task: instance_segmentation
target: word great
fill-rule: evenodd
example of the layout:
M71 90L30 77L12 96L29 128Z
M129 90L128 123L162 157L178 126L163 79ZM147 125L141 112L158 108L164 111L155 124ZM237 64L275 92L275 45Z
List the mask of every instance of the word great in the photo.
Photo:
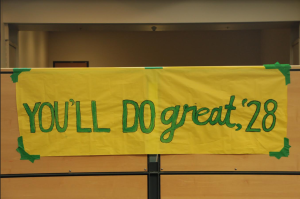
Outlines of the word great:
M241 129L242 125L238 123L233 123L229 120L233 110L237 110L234 104L235 97L233 94L230 98L229 103L224 106L226 113L224 118L222 121L222 116L223 106L216 107L211 110L206 107L197 108L197 106L190 106L186 104L182 107L183 109L181 116L179 114L181 105L166 108L161 112L160 121L165 125L169 125L169 128L162 132L160 139L162 143L168 143L172 141L175 133L175 130L184 125L188 111L192 113L192 122L197 125L208 125L206 124L215 125L225 125L230 128L237 127L236 131ZM140 105L136 102L132 100L123 100L122 128L124 133L128 133L137 132L139 125L142 132L147 134L152 132L155 128L156 116L155 106L153 102L149 100L143 101ZM59 124L58 109L58 103L56 100L53 105L48 102L40 103L42 102L36 102L32 110L27 103L22 103L29 117L30 131L32 133L36 133L35 116L38 115L39 127L42 132L51 132L55 126L58 132L66 132L68 125L69 101L65 102L64 120L63 124ZM83 128L81 124L81 120L80 101L76 101L75 105L76 109L76 124L77 132L81 133L100 132L109 133L111 128L99 128L98 123L96 101L91 101L91 117L93 124L93 128ZM277 101L270 99L265 102L264 107L266 114L263 119L262 126L264 131L269 132L275 127L276 121L275 112L277 108ZM260 111L261 102L253 100L248 103L247 106L256 105L256 110L246 129L246 132L260 132L262 129L252 128L252 126ZM43 110L46 107L50 108L51 120L49 128L44 128L42 119L43 117ZM132 126L128 126L128 106L134 106L134 122ZM146 104L150 109L150 123L147 128L145 124L144 113ZM266 126L266 119L270 116L272 116L272 124L268 129ZM268 104L273 103L273 109L268 111ZM208 118L203 120L203 116L209 114ZM242 103L243 105L248 101L245 98ZM168 118L167 115L171 115Z
M233 104L235 96L231 96L229 104L225 105L225 109L227 110L226 115L222 122L221 118L223 106L211 109L211 113L209 108L203 107L197 110L197 106L188 106L187 104L183 106L183 112L180 120L177 124L177 120L179 116L180 106L181 105L177 105L173 107L169 107L163 110L160 117L161 121L165 126L170 124L172 125L162 133L160 138L161 142L168 143L172 141L174 136L175 130L180 127L184 125L187 113L192 111L192 118L193 122L197 125L204 125L209 124L213 125L217 124L222 125L226 124L227 127L232 128L237 125L230 122L230 117L231 111L237 108ZM141 103L140 108L136 102L131 100L123 100L123 132L127 133L129 132L133 132L137 131L138 125L138 121L140 121L140 125L142 133L150 133L153 131L155 124L155 107L152 101L147 100ZM127 107L128 103L129 104L133 105L135 109L135 117L133 126L127 128L127 114L128 116ZM146 129L144 122L144 108L147 103L150 107L151 113L151 117L150 126ZM210 116L207 120L203 121L199 121L199 117L208 114L210 111ZM166 116L168 112L172 112L172 114L168 119ZM165 137L169 132L169 136ZM241 127L239 125L239 130Z

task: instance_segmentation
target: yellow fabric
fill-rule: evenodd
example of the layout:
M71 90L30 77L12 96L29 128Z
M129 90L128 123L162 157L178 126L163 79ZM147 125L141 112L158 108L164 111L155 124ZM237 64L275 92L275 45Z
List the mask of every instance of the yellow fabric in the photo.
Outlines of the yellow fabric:
M110 155L115 154L267 154L271 151L280 151L283 146L283 142L287 129L287 87L285 83L285 78L278 69L266 70L264 66L248 67L219 67L165 67L161 69L129 68L94 68L62 69L33 69L28 72L22 72L16 85L17 91L17 105L20 134L23 138L25 151L32 155L53 156ZM162 111L167 108L180 105L180 110L177 122L181 119L184 105L202 107L206 107L211 110L216 107L222 106L222 121L226 114L225 106L229 101L232 95L236 96L233 104L237 109L231 111L230 122L241 124L243 129L236 131L237 127L230 128L225 125L216 124L196 125L192 120L192 111L188 112L183 126L176 129L172 141L168 143L163 143L160 138L162 133L172 125L164 125L161 120ZM155 105L155 127L151 133L142 133L140 123L136 132L124 133L122 128L123 100L127 99L135 101L140 106L144 100L151 100ZM54 101L58 101L59 124L63 127L64 120L65 102L69 101L68 126L66 132L58 132L55 127L51 132L45 133L40 130L38 117L39 111L35 114L35 133L30 132L29 117L22 103L27 103L31 111L37 102L49 102L54 106ZM262 120L265 115L264 104L269 99L274 99L279 104L275 113L276 119L276 126L269 132L265 132L262 128ZM256 105L246 106L252 99L261 102L260 113L251 128L261 128L261 132L244 132L248 125L256 109ZM92 128L92 133L78 133L76 129L76 104L72 105L71 99L80 102L82 128ZM93 126L91 106L92 99L97 102L98 128L110 128L110 133L98 132L93 132ZM49 128L51 121L51 111L46 105L42 112L43 128ZM134 109L132 105L128 105L128 127L132 126L134 117ZM150 108L146 104L144 114L144 120L147 128L150 123ZM266 126L270 127L272 120L272 116L268 116ZM203 121L208 118L210 114L198 117ZM166 115L167 120L173 113L169 111ZM242 99L248 99L243 107ZM269 105L269 111L273 107Z

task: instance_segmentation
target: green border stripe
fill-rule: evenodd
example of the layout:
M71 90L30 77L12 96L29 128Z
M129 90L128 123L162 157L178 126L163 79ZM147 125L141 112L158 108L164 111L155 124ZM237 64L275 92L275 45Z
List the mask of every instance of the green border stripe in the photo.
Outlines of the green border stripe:
M13 74L10 76L13 82L14 83L18 82L18 76L23 72L29 71L32 69L30 68L14 68L13 70Z
M23 139L23 137L21 136L19 137L18 138L18 148L15 150L20 153L21 157L20 160L28 160L33 163L34 163L35 160L39 160L40 159L40 155L31 155L26 152L24 148Z
M281 64L278 62L274 63L276 64L264 64L264 67L267 69L277 69L285 76L286 84L286 85L290 84L290 72L291 66L288 64Z
M269 156L276 157L278 159L280 159L282 157L288 157L289 155L289 149L291 146L289 144L289 140L288 138L284 138L284 146L281 151L277 152L269 152Z

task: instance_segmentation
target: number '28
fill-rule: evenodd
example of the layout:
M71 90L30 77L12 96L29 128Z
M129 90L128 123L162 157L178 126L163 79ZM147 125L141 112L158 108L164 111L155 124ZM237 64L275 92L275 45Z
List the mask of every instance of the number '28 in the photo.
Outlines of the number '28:
M277 109L278 106L276 101L272 99L268 99L264 104L264 109L266 113L263 118L262 123L262 127L265 132L270 132L275 126L276 122L276 118L275 113ZM261 106L261 102L254 100L252 101L251 101L246 105L249 107L252 105L256 105L256 111L255 111L253 116L247 127L246 132L259 132L262 130L259 128L252 128L252 126L256 119L260 111ZM266 125L266 121L269 116L272 117L272 122L270 126L268 128ZM270 110L269 111L268 106L271 102L273 104L273 108Z

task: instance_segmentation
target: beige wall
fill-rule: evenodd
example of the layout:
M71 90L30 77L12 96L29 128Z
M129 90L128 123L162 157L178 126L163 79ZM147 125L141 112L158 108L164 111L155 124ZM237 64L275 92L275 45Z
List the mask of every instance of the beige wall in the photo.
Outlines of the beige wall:
M137 31L131 32L127 31L123 32L77 31L70 32L58 31L52 32L20 31L19 36L20 58L20 67L53 67L53 61L89 61L90 67L101 67L142 66L198 66L205 65L209 66L214 65L258 65L278 62L283 63L289 63L290 55L290 29L269 29L267 30L221 31L195 31L173 32L143 32Z
M48 66L52 66L52 61L89 61L91 67L120 66L165 66L204 65L257 65L261 63L260 50L260 31L257 30L253 31L200 31L170 32L73 32L49 32L49 59Z
M300 21L300 0L210 0L139 0L72 0L3 0L3 10L4 22L9 23L197 23L220 22L257 22L280 21Z
M48 32L36 31L20 31L19 34L19 67L22 68L32 68L47 67L48 59Z
M300 24L299 22L298 33L298 38L297 40L293 42L293 64L297 64L300 65Z
M0 27L1 28L0 31L0 44L1 52L0 56L1 68L3 68L5 64L5 46L4 37L3 33L4 35L4 30L3 15L2 1L0 0Z
M11 68L15 68L17 67L16 58L17 57L16 46L10 44L9 47L9 67Z
M4 68L8 68L9 66L9 31L8 24L6 24L2 23L1 26L2 31L1 34L1 67Z
M299 45L299 41L298 39L298 43L296 43L293 47L293 64L298 65L300 65L299 58L300 60L299 56L300 58L300 54L299 47L300 49Z
M129 0L53 0L1 0L1 45L1 67L8 67L9 46L4 43L4 23L43 23L56 23L60 24L67 23L171 23L178 23L257 22L300 21L300 0L294 0L225 0L215 0L211 1L205 0L152 0L135 1ZM31 65L36 66L52 66L51 61L55 59L91 59L91 67L98 63L112 66L121 65L155 65L203 65L252 64L273 62L274 55L269 53L274 51L280 62L286 62L286 51L279 55L281 51L273 48L278 46L278 41L271 39L278 36L273 34L269 39L269 32L265 31L260 38L263 42L257 41L259 36L246 36L242 34L237 36L238 43L229 44L225 41L232 41L231 35L226 35L214 39L208 34L209 46L206 39L201 39L194 33L174 33L170 38L162 33L158 36L144 34L145 40L141 38L142 33L124 33L127 38L117 36L118 33L101 33L101 38L96 37L96 33L90 33L93 39L82 38L76 33L61 41L63 49L68 49L65 41L75 38L80 39L74 42L79 48L84 47L92 54L86 55L78 49L71 49L77 56L71 56L69 51L64 51L63 56L50 53L51 59L45 65L46 55L45 48L32 54L40 53L42 57L37 61L25 56L26 52L20 55L20 67ZM228 47L236 46L231 55L225 57ZM135 52L135 57L123 48L128 48ZM56 32L51 35L52 41L56 34L64 34ZM214 53L218 54L219 59L211 59L216 57ZM148 58L150 53L155 58ZM135 37L140 43L135 43ZM118 59L112 56L118 54ZM286 48L285 44L279 48ZM202 32L199 36L207 34ZM46 45L47 41L40 44ZM204 47L209 50L204 52ZM135 45L132 47L129 41ZM36 42L33 46L39 45ZM94 52L101 52L99 55ZM191 37L190 41L186 37ZM118 45L119 41L123 45ZM52 44L50 50L54 48ZM21 63L21 59L26 61ZM261 45L258 49L257 45Z
M261 35L261 43L262 63L264 64L268 64L277 62L277 61L281 63L290 63L290 50L291 46L290 41L291 30L289 29L263 29Z
M4 31L5 33L4 29L4 25L5 24L1 23L1 42L0 40L1 46L1 58L0 56L1 62L1 68L5 68L9 65L6 64L6 52L5 48L6 48L5 44Z

